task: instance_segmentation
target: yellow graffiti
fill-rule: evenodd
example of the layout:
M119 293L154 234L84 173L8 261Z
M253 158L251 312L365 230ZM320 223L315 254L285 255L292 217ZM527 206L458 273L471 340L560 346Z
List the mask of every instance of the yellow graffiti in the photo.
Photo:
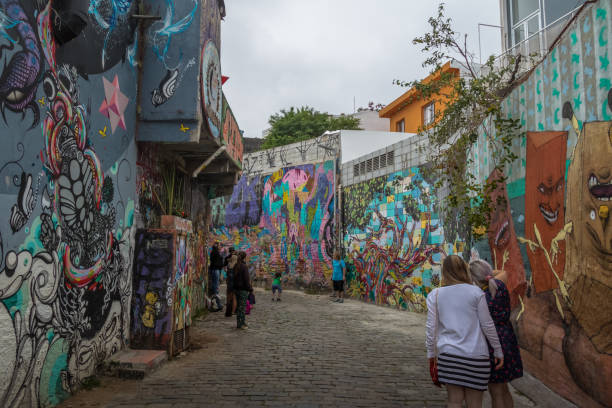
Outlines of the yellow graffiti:
M145 327L150 328L154 328L157 315L156 310L156 306L159 300L159 296L153 292L147 292L145 296L145 302L144 311L141 317L142 322Z
M524 237L517 237L520 243L528 245L529 249L533 252L539 249L543 251L547 262L556 280L563 298L567 304L571 304L568 291L565 283L559 276L553 266L553 262L558 254L559 250L559 246L558 243L566 239L567 234L571 233L573 228L573 223L569 221L551 242L551 247L548 251L543 245L541 236L536 224L534 222L534 233L537 243ZM559 299L555 290L553 292L555 299L557 308L563 319L564 317L564 313Z

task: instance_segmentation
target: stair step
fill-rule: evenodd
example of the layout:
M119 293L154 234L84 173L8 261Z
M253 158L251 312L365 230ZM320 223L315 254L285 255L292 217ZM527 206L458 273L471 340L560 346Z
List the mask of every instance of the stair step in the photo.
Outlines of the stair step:
M130 379L141 379L152 372L168 360L167 352L163 350L143 350L125 349L115 354L106 362L105 366L107 375Z

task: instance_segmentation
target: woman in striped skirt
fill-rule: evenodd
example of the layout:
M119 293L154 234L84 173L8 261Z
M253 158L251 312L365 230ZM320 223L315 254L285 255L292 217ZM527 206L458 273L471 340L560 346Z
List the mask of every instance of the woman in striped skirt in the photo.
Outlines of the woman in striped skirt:
M491 370L487 339L494 350L495 370L503 366L503 354L495 327L490 315L484 294L481 289L473 285L468 266L461 258L455 255L450 255L444 259L442 270L442 287L434 289L427 297L428 313L426 331L426 346L430 365L437 358L439 382L446 385L448 396L448 407L461 407L464 400L469 408L482 407L483 392L487 389Z

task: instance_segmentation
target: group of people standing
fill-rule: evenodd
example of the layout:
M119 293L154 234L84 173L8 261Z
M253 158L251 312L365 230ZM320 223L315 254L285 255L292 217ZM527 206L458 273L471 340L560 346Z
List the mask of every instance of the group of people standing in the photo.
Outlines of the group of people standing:
M431 291L427 298L427 306L426 345L432 379L435 385L445 384L448 395L448 407L461 407L464 400L468 408L481 407L484 390L489 390L494 408L513 407L513 401L508 386L509 382L523 375L523 369L517 340L510 322L510 295L506 285L506 274L502 271L494 271L486 261L478 259L468 265L460 256L452 255L444 259L442 267L442 286Z
M226 282L227 286L226 299L226 316L230 317L234 314L236 314L238 329L247 329L246 319L247 299L253 292L249 271L246 262L247 256L244 251L236 251L230 247L225 258L222 256L219 242L215 242L210 253L210 265L209 269L210 273L211 296L216 299L219 304L218 310L222 309L219 298L219 283L221 274L224 268L227 274Z

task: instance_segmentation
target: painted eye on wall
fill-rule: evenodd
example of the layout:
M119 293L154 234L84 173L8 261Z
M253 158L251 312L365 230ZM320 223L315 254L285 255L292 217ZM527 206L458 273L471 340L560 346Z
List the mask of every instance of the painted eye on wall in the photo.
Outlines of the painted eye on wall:
M590 214L590 218L593 220L597 219L596 218L596 214L595 210L591 210Z

